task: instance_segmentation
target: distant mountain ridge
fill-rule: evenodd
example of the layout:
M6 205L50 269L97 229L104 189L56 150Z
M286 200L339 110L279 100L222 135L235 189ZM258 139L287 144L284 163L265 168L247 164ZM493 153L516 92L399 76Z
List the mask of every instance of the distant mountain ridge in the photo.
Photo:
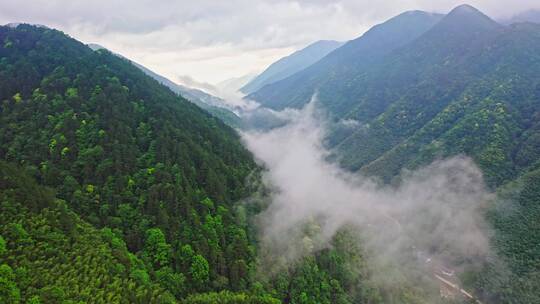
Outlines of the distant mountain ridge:
M257 76L257 73L250 73L243 76L230 78L220 82L216 84L216 87L221 90L232 92L236 92L238 91Z
M286 107L300 107L309 101L314 93L318 91L320 99L325 99L325 91L332 91L336 90L348 92L350 80L357 77L355 73L363 71L365 67L380 59L385 55L398 48L412 41L427 31L441 19L442 15L416 11L410 11L401 14L381 24L375 26L359 37L346 43L330 53L319 61L305 69L289 77L269 85L245 97L254 100L272 109L282 109Z
M252 93L265 86L285 78L298 72L318 61L332 51L344 44L341 42L329 40L322 40L311 44L304 48L271 64L268 68L240 89L240 91L246 94Z

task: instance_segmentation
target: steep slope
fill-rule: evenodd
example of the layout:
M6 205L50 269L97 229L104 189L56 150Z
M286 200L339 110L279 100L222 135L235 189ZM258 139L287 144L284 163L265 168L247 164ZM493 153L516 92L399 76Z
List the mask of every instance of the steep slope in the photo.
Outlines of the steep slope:
M230 126L235 127L240 127L240 119L236 114L226 107L225 101L217 97L204 92L200 90L186 87L175 83L165 77L160 75L141 65L122 56L117 54L119 56L131 62L135 66L142 70L146 74L167 87L174 92L180 95L221 120ZM90 48L96 51L106 48L97 44L87 44Z
M358 93L352 81L359 81L364 78L370 66L381 60L385 55L402 46L412 41L427 31L443 17L440 15L417 11L406 12L372 28L359 38L348 42L311 66L287 78L267 86L248 96L246 98L255 100L268 107L275 109L282 109L286 107L300 107L310 101L314 93L318 92L320 101L330 106L333 110L339 113L347 112L347 105L340 104L350 102L352 94Z
M177 84L137 63L132 62L135 66L139 68L148 75L167 87L174 92L187 99L214 116L220 119L228 125L235 128L240 126L241 124L240 118L228 107L223 99L209 94L198 89L191 88Z
M311 44L304 48L290 55L280 59L272 64L260 74L240 89L241 92L248 94L252 93L267 85L278 81L288 77L308 67L318 61L325 56L342 45L342 42L322 40Z
M540 166L537 165L535 169L525 174L518 179L503 186L499 191L499 201L497 205L488 215L492 222L496 232L494 239L500 254L505 258L503 267L499 265L491 265L478 282L478 289L488 291L490 303L538 303L540 299L540 248L538 244L538 237L540 230L538 223L540 219Z
M236 132L146 75L130 63L106 51L95 52L83 44L55 30L20 25L16 28L0 27L0 95L1 105L0 128L0 159L21 165L41 184L53 188L61 199L85 221L97 228L108 227L124 238L127 248L141 258L150 271L151 279L158 279L161 274L166 276L160 284L179 298L190 293L228 288L234 290L246 289L250 283L249 274L253 267L254 252L247 233L246 223L237 217L235 202L247 196L246 179L257 168L250 153L243 148Z

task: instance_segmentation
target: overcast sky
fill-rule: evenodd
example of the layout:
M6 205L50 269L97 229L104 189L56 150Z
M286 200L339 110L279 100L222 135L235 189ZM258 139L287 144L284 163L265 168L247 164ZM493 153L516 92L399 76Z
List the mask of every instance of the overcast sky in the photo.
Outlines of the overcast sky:
M274 61L312 42L323 39L348 40L359 36L373 25L407 10L417 9L429 11L445 12L464 2L459 0L347 0L335 1L315 0L297 1L275 0L69 0L1 0L0 5L0 23L17 22L38 23L59 29L86 43L98 43L176 81L187 75L198 81L214 84L226 79L260 71ZM531 8L540 8L540 0L471 0L467 2L495 18L501 18Z

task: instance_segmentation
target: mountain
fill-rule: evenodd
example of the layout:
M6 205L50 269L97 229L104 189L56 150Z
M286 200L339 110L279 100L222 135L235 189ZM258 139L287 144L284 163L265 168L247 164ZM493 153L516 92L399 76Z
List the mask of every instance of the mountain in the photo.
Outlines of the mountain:
M158 74L143 66L122 56L117 54L119 56L131 62L135 66L142 70L144 73L153 78L163 85L164 85L176 93L187 99L206 111L218 118L230 126L235 127L235 128L241 126L240 118L230 109L226 106L226 102L220 98L209 94L200 90L180 85L173 82L167 78ZM107 48L97 44L87 44L94 51Z
M259 169L232 129L150 77L129 62L105 50L92 51L87 46L55 30L21 24L15 27L0 27L0 303L127 302L140 303L345 303L426 303L423 286L397 285L377 287L372 283L393 270L374 271L357 242L346 230L338 232L330 245L282 268L272 278L262 278L256 226L251 225L254 217L268 203L252 192L259 187ZM277 109L304 106L317 91L319 106L323 107L333 123L326 142L342 166L379 179L381 183L398 184L402 170L414 169L441 158L464 154L470 156L482 170L488 187L494 191L493 199L484 209L492 228L493 255L478 272L466 271L459 275L464 287L480 296L483 303L538 303L540 299L540 249L538 242L540 215L540 25L531 22L501 26L472 6L462 5L444 16L415 11L404 13L376 27L339 48L311 66L252 94L267 106ZM318 231L315 222L305 230ZM238 203L249 197L250 204Z
M270 66L259 75L241 88L240 91L246 94L252 93L267 85L288 77L300 71L313 64L343 44L342 42L323 40L311 44L304 48L271 64Z
M539 230L533 223L540 221L540 191L538 187L540 160L540 23L519 23L503 26L470 5L461 5L432 23L414 21L425 20L427 13L415 12L398 16L370 30L356 41L355 57L347 56L346 44L310 67L292 76L268 86L248 96L271 108L300 107L306 104L314 93L318 93L318 103L335 123L327 138L327 144L332 148L335 159L348 169L378 178L383 183L400 183L400 172L418 168L438 159L467 154L482 169L487 186L496 191L499 199L489 208L488 217L494 228L493 245L506 267L489 263L484 272L475 277L476 294L485 294L486 303L535 303L539 301L540 253L537 247ZM416 29L414 38L405 40L405 32Z
M0 303L68 303L81 301L115 303L173 303L189 294L223 290L246 291L252 282L248 274L253 272L255 255L251 234L243 217L248 211L237 203L252 193L246 182L247 177L254 179L259 169L234 130L150 77L129 62L105 50L94 51L59 31L22 24L15 27L0 27L0 101L0 283ZM276 303L271 298L247 297L241 293L223 296L226 304L234 296L240 302Z
M369 67L382 59L385 55L402 46L414 40L427 31L441 19L442 15L416 11L409 11L401 14L381 24L375 26L360 37L346 43L341 47L335 50L319 61L305 69L287 78L264 87L246 97L273 109L282 109L288 107L300 107L310 101L315 92L319 92L319 99L323 101L327 100L326 92L332 92L332 102L336 111L345 111L340 103L353 101L348 97L349 93L356 90L350 80L361 80ZM339 96L336 92L340 92L346 96Z

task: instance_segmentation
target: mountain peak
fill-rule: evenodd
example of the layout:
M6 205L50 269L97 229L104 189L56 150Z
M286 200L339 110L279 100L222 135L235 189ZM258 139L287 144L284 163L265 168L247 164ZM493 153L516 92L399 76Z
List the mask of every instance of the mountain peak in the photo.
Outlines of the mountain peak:
M464 4L454 8L447 14L436 28L440 29L444 28L447 30L454 30L468 32L472 32L487 31L495 29L501 26L496 22L476 8L468 4Z
M471 14L469 13L476 14L482 14L479 10L472 6L468 4L463 4L454 8L450 13L450 14L455 13L464 13Z
M451 10L444 19L459 19L459 21L463 21L472 20L482 21L494 24L498 24L486 15L479 10L472 6L467 4L462 5L458 6Z

